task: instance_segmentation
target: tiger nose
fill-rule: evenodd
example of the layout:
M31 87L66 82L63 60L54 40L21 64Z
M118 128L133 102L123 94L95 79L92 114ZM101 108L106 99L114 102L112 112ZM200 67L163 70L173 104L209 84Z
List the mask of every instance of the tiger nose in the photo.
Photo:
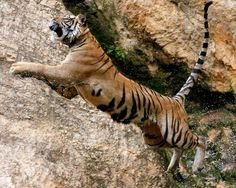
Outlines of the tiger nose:
M59 26L57 22L56 24L56 22L52 20L50 21L48 27L49 25L50 30L55 31L58 27Z

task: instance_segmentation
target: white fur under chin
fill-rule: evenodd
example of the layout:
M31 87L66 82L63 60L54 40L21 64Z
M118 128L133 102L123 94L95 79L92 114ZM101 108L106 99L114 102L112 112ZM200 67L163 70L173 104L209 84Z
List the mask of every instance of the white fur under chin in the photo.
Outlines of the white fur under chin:
M50 37L51 42L55 43L56 41L56 39L54 35L52 34Z
M54 43L58 41L62 41L63 37L62 35L62 37L58 37L58 35L54 32L53 31L50 37L50 40Z

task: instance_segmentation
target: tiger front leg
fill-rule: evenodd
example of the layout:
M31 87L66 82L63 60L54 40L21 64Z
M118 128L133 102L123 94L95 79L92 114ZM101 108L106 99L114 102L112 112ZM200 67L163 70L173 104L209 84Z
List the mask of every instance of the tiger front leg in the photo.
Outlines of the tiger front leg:
M55 81L58 83L64 84L68 84L72 82L73 80L71 77L70 69L64 64L54 66L37 63L25 62L16 62L18 63L13 63L10 69L10 73L15 74L29 73L33 75L31 76L41 76L47 79L48 80Z

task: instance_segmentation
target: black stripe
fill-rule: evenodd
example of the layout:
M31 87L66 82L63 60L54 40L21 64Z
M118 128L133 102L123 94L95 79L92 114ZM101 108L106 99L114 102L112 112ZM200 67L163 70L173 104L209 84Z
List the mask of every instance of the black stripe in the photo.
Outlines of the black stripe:
M152 96L153 93L151 89L147 88L146 89L149 96Z
M209 32L205 32L204 38L209 38Z
M82 40L79 44L74 46L74 49L72 49L72 52L80 50L81 49L77 49L79 48L88 43L86 43L87 38L86 38Z
M179 103L181 102L177 99L179 98L174 98L176 102L177 102L179 106L183 106Z
M61 23L64 28L68 27L66 23L65 22L61 22Z
M207 19L208 17L208 13L206 11L204 14L204 19Z
M203 43L203 48L207 48L208 47L208 43Z
M144 86L143 85L143 90L147 93L149 94L148 89Z
M184 99L184 97L182 95L178 94L177 93L178 98L179 96L182 102ZM178 100L177 99L177 101L178 101Z
M165 129L164 138L162 138L166 141L168 134L168 125L169 127L168 122L168 113L166 111L166 125Z
M173 133L172 138L172 142L171 140L172 146L175 146L174 137L175 139L175 128L176 124L176 120L175 118L174 123L172 126Z
M113 98L108 105L109 110L110 109L113 109L115 105L115 98Z
M197 144L198 143L194 140L193 142L193 146L191 147L195 148Z
M144 113L142 119L141 117L141 121L144 121L148 119L146 109L146 97L143 93L142 91L141 93L143 96L143 107Z
M138 108L140 111L141 107L141 103L140 99L139 92L136 90L138 101Z
M154 95L154 92L151 88L150 90L152 95Z
M211 1L206 3L204 8L204 12L207 12L209 7L213 2Z
M113 64L111 65L103 72L101 73L104 74L114 66Z
M154 108L155 108L155 104L154 101L153 96L150 96L151 98L152 103L153 107Z
M133 91L132 92L132 107L131 112L128 118L123 121L123 123L130 123L131 121L132 120L138 116L137 113L137 108L136 99L135 99Z
M204 27L207 28L208 28L208 21L205 21L204 23Z
M199 69L194 69L193 68L192 73L196 73L197 74L201 73L201 70Z
M191 143L188 147L188 149L191 149L194 143L195 142L191 142Z
M175 125L174 121L175 123L174 112L173 106L171 106L172 108L172 118L171 116L172 120L171 123L172 121L171 125L173 131L173 126Z
M174 123L174 125L172 129L173 130L172 141L172 146L176 146L175 137L179 130L179 120L178 122L175 118Z
M197 63L202 65L204 62L203 60L199 58L197 62Z
M124 119L126 120L120 121L124 124L130 124L131 122L132 121L128 119Z
M151 108L151 103L152 102L154 108L155 106L152 96L152 93L149 93L153 91L152 90L145 87L144 88L146 92L149 96L151 98L148 98L148 103L149 101L148 105L148 114L150 114L150 108L151 110L150 106ZM152 101L150 103L150 99Z
M72 25L70 21L66 21L68 22L64 22L66 28L67 27L68 28Z
M178 143L181 139L183 127L182 126L179 132L178 130L178 135L175 141L174 145L177 145Z
M97 108L102 111L104 112L107 111L108 107L109 106L105 105L101 104L103 105L98 105Z
M143 91L142 86L141 84L138 84L141 90Z
M196 145L195 148L198 144L199 138L200 137L196 136L197 138L195 142L196 142L195 145Z
M180 125L180 121L178 120L177 122L176 131L174 132L178 133L179 131Z
M115 79L117 74L118 74L119 71L116 69L115 68L114 79Z
M187 143L188 137L189 134L188 131L186 131L184 137L184 143L182 145L183 148Z
M146 105L146 98L144 94L142 92L143 98L143 106L145 109Z
M99 60L94 63L88 64L90 65L94 65L100 62L101 62L105 55L105 51L100 57Z
M119 121L125 118L127 114L127 107L124 108L126 109L123 109L120 113L117 118L117 121Z
M146 91L149 96L150 96L149 103L151 99L151 101L154 108L155 106L153 98L154 91L152 91L152 90L147 88ZM150 110L149 112L150 109L149 108L148 113L150 114ZM150 108L150 106L148 107ZM150 94L150 92L151 92L151 93Z
M164 141L163 139L161 142L157 144L159 147L163 147L166 143L165 139Z
M115 121L117 120L119 114L117 113L113 113L115 114L111 114L111 118Z
M150 113L150 108L151 110L150 106L151 108L151 103L148 97L148 102L147 113L149 117Z
M148 120L147 113L146 112L146 108L144 108L144 113L142 118L141 119L142 122L146 120Z
M85 40L84 42L83 42L76 46L76 48L79 48L86 44L87 44Z
M206 52L205 51L201 51L200 55L202 56L206 56Z
M122 97L117 107L118 110L125 102L126 93L125 90L125 83L123 83L123 90Z
M192 139L193 137L193 133L190 140L191 142L191 143L188 147L188 149L190 149L194 143L193 143Z
M108 57L104 62L96 71L100 70L101 68L109 62L110 58Z
M106 112L112 111L115 105L115 98L114 98L108 103L110 104L106 105L102 104L97 106L98 109L103 111Z
M176 120L175 121L174 115L174 111L172 103L172 100L170 100L171 106L172 115L171 117L172 119L171 118L171 123L170 127L171 125L172 135L172 139L174 136L174 128Z
M155 96L156 96L156 100L157 100L161 108L160 112L161 111L163 110L163 109L162 105L159 99L159 95L158 97L157 92L154 92Z
M190 77L194 84L195 84L195 80L193 79L195 79L192 75L188 76Z

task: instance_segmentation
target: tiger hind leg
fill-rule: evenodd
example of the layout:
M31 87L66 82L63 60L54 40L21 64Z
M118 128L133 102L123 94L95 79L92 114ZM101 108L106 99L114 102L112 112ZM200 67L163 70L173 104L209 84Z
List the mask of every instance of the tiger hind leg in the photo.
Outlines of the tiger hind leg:
M174 148L173 154L167 170L167 172L172 172L176 170L179 165L179 161L181 156L183 152L183 149L178 148Z
M197 146L196 147L196 152L193 165L192 168L192 172L195 174L200 173L203 168L203 162L205 157L206 143L205 138L203 137L199 137Z

